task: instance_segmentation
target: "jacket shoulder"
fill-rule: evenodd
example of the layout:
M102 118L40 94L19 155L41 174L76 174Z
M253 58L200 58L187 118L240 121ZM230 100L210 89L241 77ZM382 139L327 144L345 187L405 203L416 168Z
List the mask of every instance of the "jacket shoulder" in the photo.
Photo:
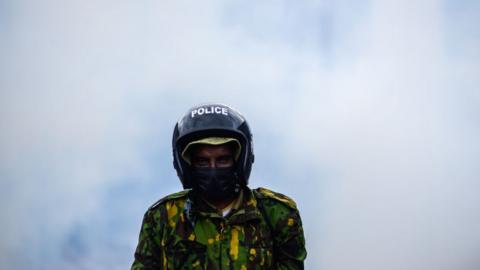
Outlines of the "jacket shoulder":
M187 189L168 195L160 199L152 205L150 206L148 210L152 210L155 209L169 201L176 200L181 200L185 199L190 191L190 189Z
M279 202L293 209L297 209L297 206L294 200L287 196L283 194L267 189L267 188L260 187L253 190L253 191L256 196L256 198L261 200L264 199L268 199L272 200L276 202Z

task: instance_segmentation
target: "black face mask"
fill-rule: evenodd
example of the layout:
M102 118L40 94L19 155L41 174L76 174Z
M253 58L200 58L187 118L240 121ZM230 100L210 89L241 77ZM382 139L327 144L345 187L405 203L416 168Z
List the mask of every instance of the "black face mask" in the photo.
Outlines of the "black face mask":
M240 186L238 183L238 178L235 172L233 166L228 168L195 168L192 172L194 180L194 187L199 193L202 196L207 200L213 202L217 202L226 200L234 198L238 194L240 190Z

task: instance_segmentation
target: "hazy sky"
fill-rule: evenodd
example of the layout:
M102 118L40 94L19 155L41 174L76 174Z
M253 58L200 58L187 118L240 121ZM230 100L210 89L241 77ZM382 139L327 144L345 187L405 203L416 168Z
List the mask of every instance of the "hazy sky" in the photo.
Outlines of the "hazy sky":
M229 104L243 112L253 131L256 160L250 182L252 187L265 186L293 197L300 208L307 239L306 269L472 270L480 268L480 165L480 4L476 1L251 1L113 1L109 0L55 1L0 0L0 204L0 269L128 269L132 261L144 210L158 199L182 188L172 166L170 142L174 124L188 108L198 103L213 101Z

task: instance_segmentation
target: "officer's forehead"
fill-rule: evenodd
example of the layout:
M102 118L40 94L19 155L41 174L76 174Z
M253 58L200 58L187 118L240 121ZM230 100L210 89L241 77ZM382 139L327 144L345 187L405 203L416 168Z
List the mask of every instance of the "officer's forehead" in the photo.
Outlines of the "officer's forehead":
M192 147L192 154L195 155L213 154L232 155L233 153L233 147L234 147L232 143L225 143L227 144L216 145L202 144L198 144Z

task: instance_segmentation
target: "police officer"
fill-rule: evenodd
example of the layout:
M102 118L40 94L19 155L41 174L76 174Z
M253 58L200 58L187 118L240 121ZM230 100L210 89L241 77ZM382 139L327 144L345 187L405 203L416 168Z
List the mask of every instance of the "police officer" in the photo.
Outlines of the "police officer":
M148 269L237 269L303 269L306 255L305 243L301 220L295 202L286 196L264 188L250 189L247 184L254 159L251 133L247 122L239 112L227 106L219 104L204 104L190 109L178 122L174 129L172 144L174 166L184 188L183 191L164 197L150 207L145 213L133 264L131 270Z

